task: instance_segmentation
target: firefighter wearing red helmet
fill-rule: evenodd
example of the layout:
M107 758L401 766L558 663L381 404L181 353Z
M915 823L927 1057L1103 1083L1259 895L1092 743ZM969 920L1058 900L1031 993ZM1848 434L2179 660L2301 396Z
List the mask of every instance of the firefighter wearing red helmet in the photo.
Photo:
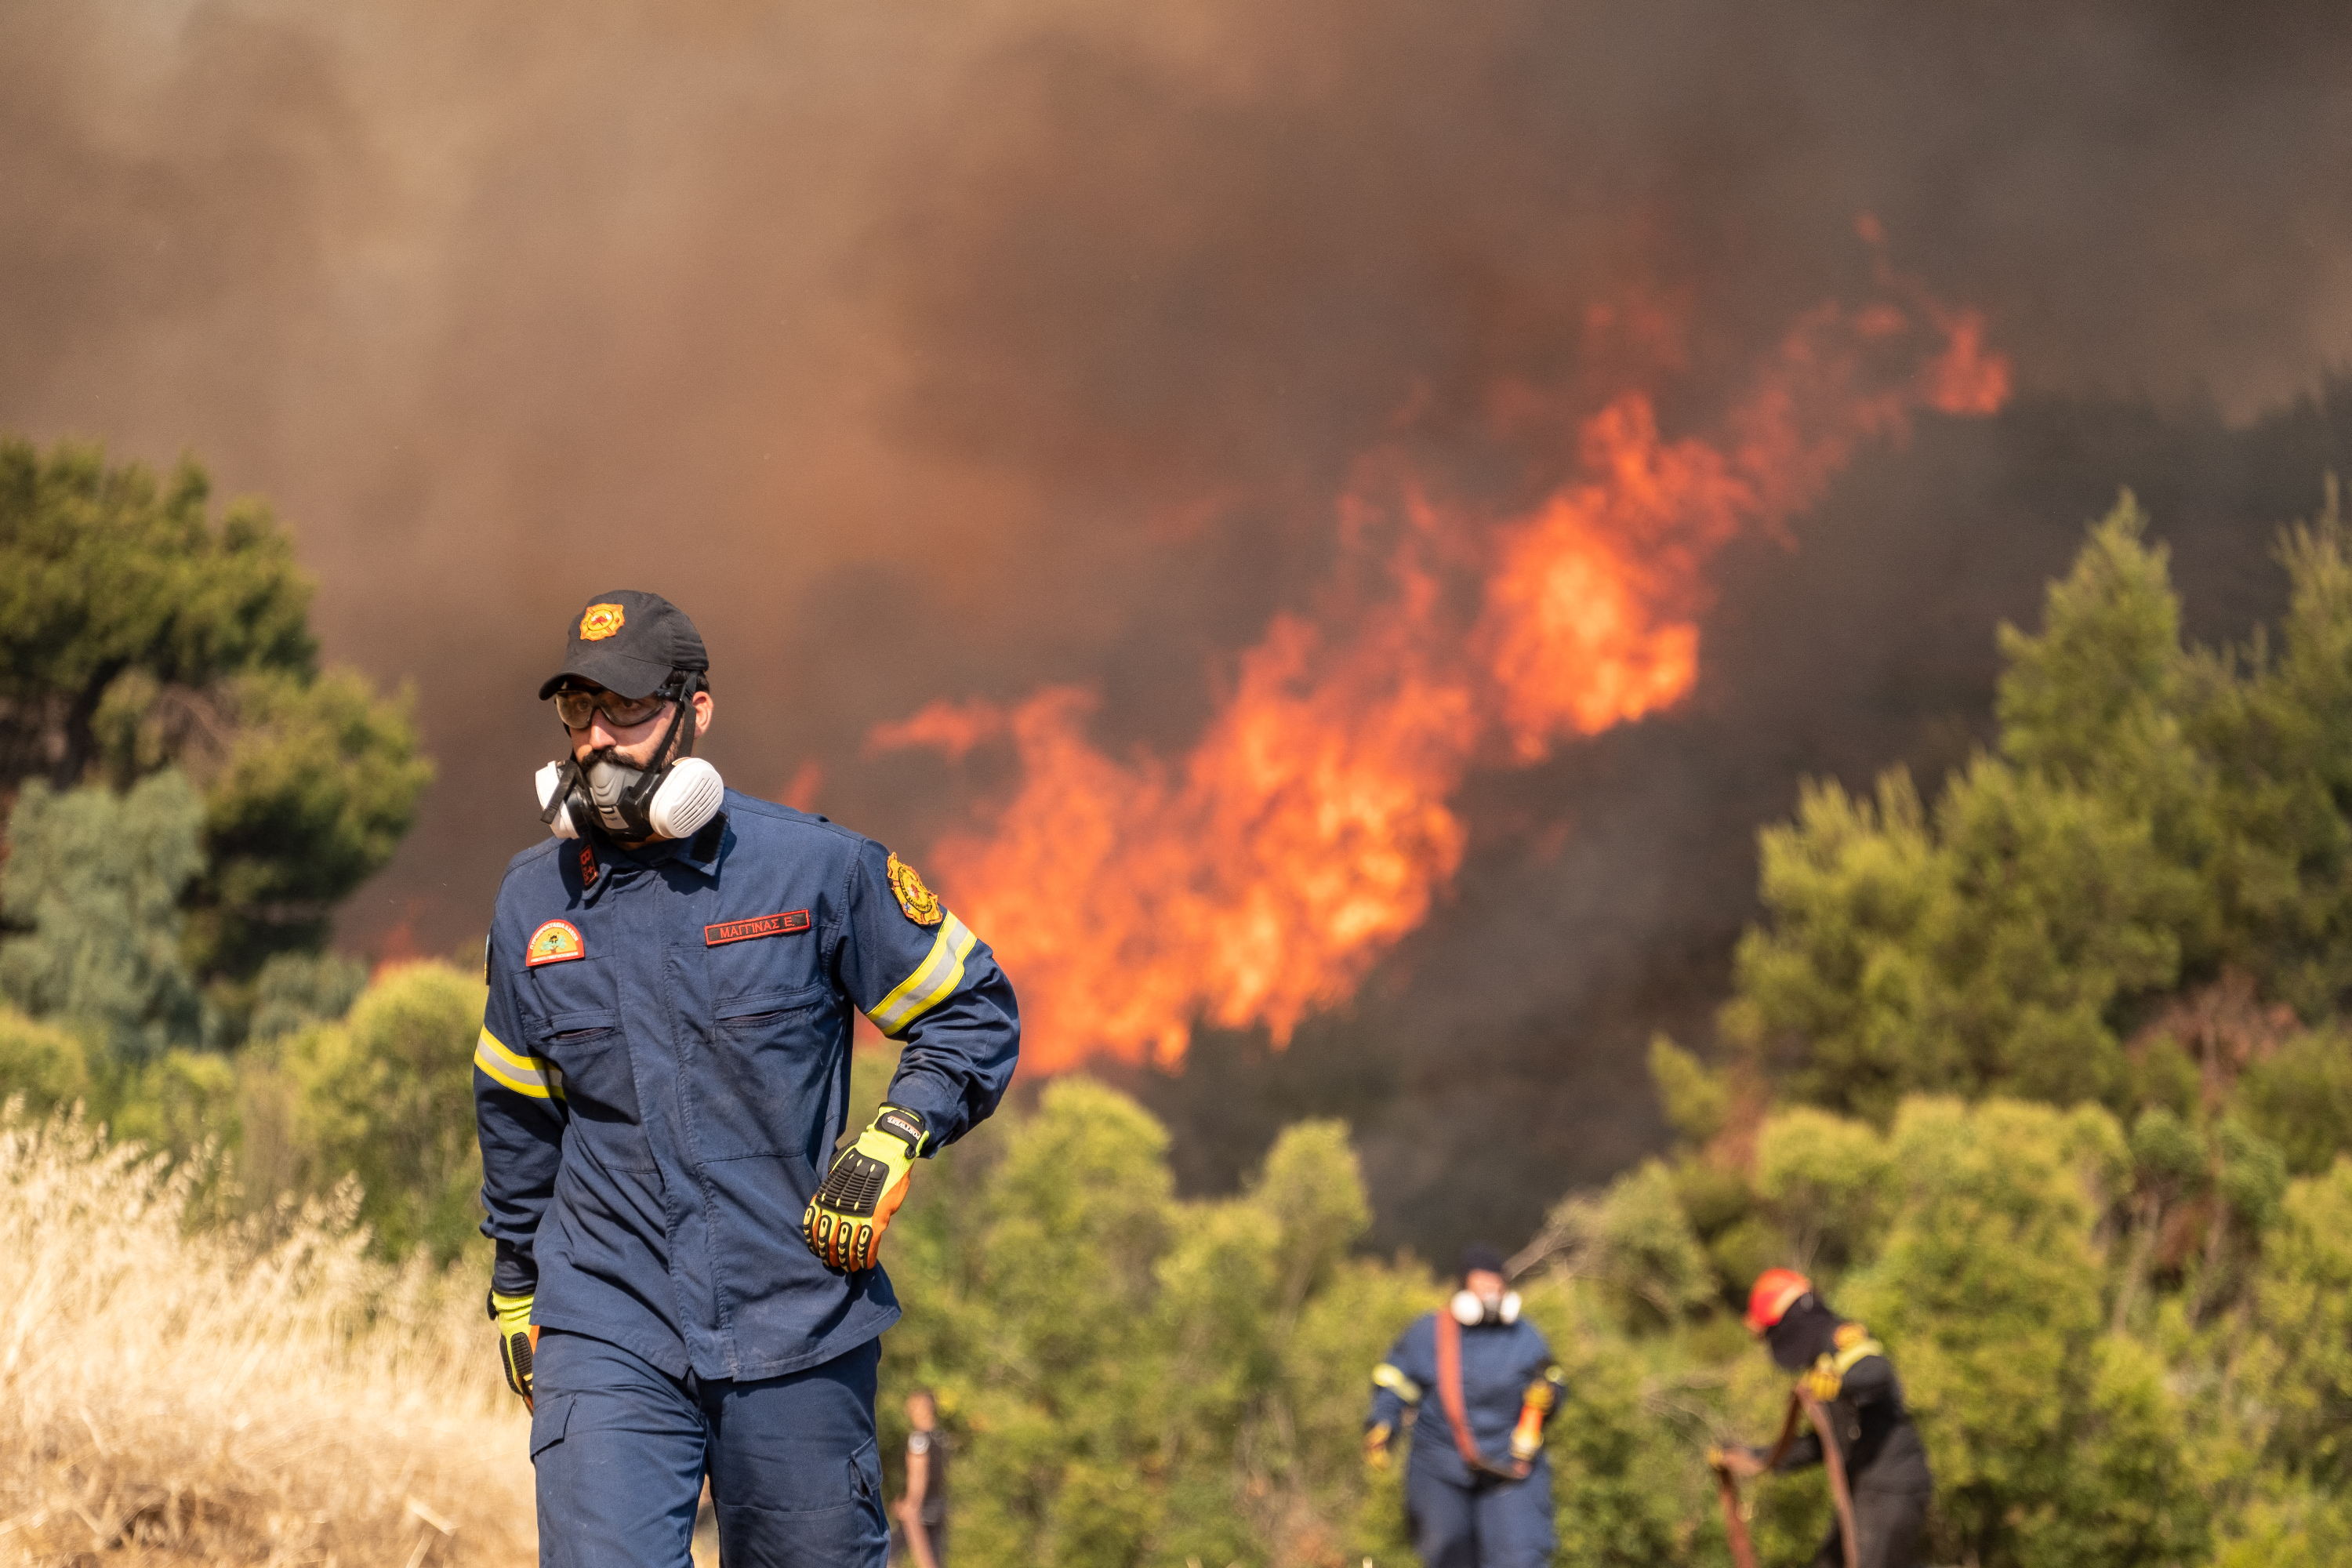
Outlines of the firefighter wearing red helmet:
M1809 1279L1796 1270L1776 1267L1763 1272L1753 1285L1745 1321L1749 1331L1763 1340L1776 1364L1799 1376L1803 1389L1827 1409L1851 1490L1858 1568L1912 1568L1933 1485L1923 1445L1906 1410L1900 1384L1883 1348L1861 1324L1843 1319L1822 1300ZM1774 1468L1783 1472L1822 1463L1822 1439L1809 1429L1786 1447ZM1731 1448L1719 1455L1724 1468L1749 1478L1764 1471L1766 1456L1759 1448ZM1840 1527L1834 1523L1814 1559L1815 1568L1843 1568L1846 1559Z

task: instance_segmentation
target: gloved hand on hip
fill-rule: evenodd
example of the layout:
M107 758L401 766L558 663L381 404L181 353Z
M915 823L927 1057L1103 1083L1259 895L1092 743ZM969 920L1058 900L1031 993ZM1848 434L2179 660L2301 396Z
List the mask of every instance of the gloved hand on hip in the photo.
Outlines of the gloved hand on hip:
M840 1152L803 1213L803 1236L807 1245L827 1269L839 1275L874 1268L884 1232L906 1195L911 1164L929 1141L928 1126L919 1112L886 1103L851 1147Z
M493 1290L489 1296L489 1312L497 1330L502 1368L510 1387L531 1407L533 1401L533 1363L540 1330L530 1320L535 1295L508 1296Z

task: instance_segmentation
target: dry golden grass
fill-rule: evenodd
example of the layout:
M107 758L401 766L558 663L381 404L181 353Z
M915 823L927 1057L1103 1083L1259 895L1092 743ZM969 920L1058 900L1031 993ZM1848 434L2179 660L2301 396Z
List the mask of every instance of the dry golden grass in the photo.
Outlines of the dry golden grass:
M333 1205L278 1215L268 1229L193 1230L185 1224L201 1172L169 1169L70 1118L33 1124L0 1114L0 1563L521 1564L536 1556L525 1414L500 1381L477 1279L376 1263Z

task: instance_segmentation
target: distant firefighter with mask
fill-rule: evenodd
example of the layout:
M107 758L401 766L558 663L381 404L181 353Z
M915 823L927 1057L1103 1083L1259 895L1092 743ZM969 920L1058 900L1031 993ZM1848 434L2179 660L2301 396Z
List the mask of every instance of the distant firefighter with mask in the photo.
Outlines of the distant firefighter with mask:
M540 771L537 802L551 837L512 859L500 888L485 958L489 998L473 1066L488 1234L497 1246L489 1309L509 1383L530 1403L542 1564L688 1568L698 1499L708 1475L726 1562L885 1565L888 1551L874 1413L880 1335L900 1314L877 1253L914 1165L993 1112L1013 1072L1020 1033L1013 994L988 948L885 847L823 818L730 792L696 750L714 715L704 642L687 616L657 595L624 590L597 595L572 621L564 665L539 689L566 732L566 755ZM852 1008L904 1047L886 1103L851 1147L834 1152L848 1114Z
M1402 1332L1372 1375L1373 1397L1363 1439L1367 1461L1376 1471L1389 1468L1393 1440L1410 1417L1413 1427L1404 1487L1409 1525L1424 1568L1542 1568L1550 1562L1556 1542L1549 1468L1543 1447L1544 1425L1563 1392L1559 1372L1540 1332L1519 1318L1520 1298L1507 1289L1499 1251L1481 1244L1465 1249L1457 1290L1444 1309L1418 1319Z
M1812 1561L1817 1568L1913 1568L1933 1483L1922 1442L1905 1405L1902 1387L1883 1348L1863 1325L1841 1318L1820 1298L1809 1278L1790 1268L1770 1268L1755 1281L1745 1320L1750 1331L1763 1340L1775 1363L1798 1377L1789 1424L1772 1450L1741 1447L1719 1449L1712 1457L1718 1468L1740 1479L1826 1464L1826 1453L1819 1431L1797 1427L1798 1405L1809 1402L1820 1411L1832 1436L1854 1528L1851 1552L1837 1521Z

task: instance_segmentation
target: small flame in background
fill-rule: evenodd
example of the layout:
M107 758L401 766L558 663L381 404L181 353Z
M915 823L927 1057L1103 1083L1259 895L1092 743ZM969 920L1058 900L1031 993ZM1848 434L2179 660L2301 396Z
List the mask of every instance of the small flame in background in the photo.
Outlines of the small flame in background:
M933 849L938 882L972 929L992 942L1022 994L1026 1062L1051 1071L1095 1055L1174 1063L1196 1024L1265 1027L1280 1046L1307 1014L1344 1000L1385 950L1418 925L1462 859L1466 832L1446 802L1479 762L1538 763L1560 744L1671 707L1696 683L1707 562L1743 531L1773 531L1813 502L1862 441L1903 438L1916 410L1989 415L2008 396L2009 363L1986 349L1981 318L1944 305L1881 265L1876 301L1817 307L1791 327L1715 439L1664 437L1646 394L1622 392L1580 424L1570 476L1528 512L1493 519L1438 500L1396 454L1370 457L1338 507L1342 578L1314 615L1283 613L1241 658L1236 686L1187 757L1113 759L1085 739L1093 698L1076 687L1044 689L1013 709L942 701L871 732L868 748L934 747L952 759L1008 735L1017 752L1020 783L978 831L950 836Z

